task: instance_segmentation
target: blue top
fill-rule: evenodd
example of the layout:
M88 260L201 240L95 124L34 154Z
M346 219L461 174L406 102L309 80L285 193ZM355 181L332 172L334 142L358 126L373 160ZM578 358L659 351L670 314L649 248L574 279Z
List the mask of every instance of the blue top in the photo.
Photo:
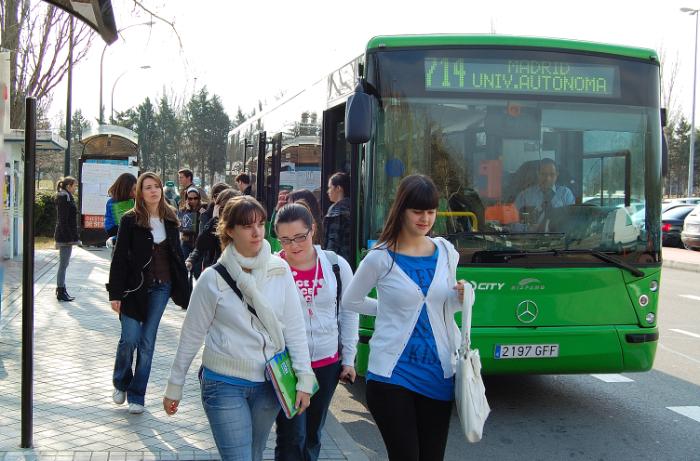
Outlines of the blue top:
M203 366L203 378L208 380L222 382L233 385L245 387L252 387L265 383L263 382L256 382L248 380L241 378L224 375L215 372Z
M525 207L532 207L538 211L542 211L545 200L545 192L539 185L535 185L528 188L519 193L516 198L515 203L516 208L520 211ZM552 209L574 204L575 198L573 194L569 188L565 186L558 186L554 185L551 190L547 192L551 195L550 202Z
M115 222L112 208L113 200L110 196L106 203L106 207L104 219L104 227L105 231L108 231L119 224Z
M433 399L445 401L450 401L454 399L454 382L452 377L444 379L444 374L438 353L435 338L424 302L415 327L392 373L391 377L387 378L368 372L367 379L393 384L407 389ZM437 247L433 255L422 257L409 256L390 252L396 263L421 289L426 296L434 276L439 252Z

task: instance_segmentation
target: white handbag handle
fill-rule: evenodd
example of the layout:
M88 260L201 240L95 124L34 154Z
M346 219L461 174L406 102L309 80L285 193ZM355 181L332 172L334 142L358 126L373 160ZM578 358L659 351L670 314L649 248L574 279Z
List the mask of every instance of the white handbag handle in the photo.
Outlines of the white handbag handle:
M464 285L464 295L462 307L462 326L461 330L462 340L462 344L466 344L468 351L470 348L470 334L472 319L472 310L474 302L474 289L470 282L466 281Z

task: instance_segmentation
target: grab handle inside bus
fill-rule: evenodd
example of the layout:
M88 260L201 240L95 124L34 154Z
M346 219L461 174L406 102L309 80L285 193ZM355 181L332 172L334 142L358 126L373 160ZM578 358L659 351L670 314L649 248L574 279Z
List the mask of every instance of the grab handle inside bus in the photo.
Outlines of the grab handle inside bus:
M364 92L362 82L358 82L354 92L349 98L347 102L345 114L345 121L346 139L351 144L362 144L368 142L371 136L372 128L372 97Z

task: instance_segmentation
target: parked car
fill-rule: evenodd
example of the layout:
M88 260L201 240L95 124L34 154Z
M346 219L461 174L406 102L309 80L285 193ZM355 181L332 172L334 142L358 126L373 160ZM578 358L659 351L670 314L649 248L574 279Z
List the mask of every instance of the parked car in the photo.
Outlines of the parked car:
M683 246L687 249L696 250L700 250L700 205L698 205L686 216L681 234L681 239Z
M670 203L689 204L696 205L700 205L700 197L680 197L678 198L664 199L663 202L665 204Z
M694 205L684 205L669 209L662 214L662 246L669 246L682 247L681 236L681 232L683 228L685 218L697 207Z

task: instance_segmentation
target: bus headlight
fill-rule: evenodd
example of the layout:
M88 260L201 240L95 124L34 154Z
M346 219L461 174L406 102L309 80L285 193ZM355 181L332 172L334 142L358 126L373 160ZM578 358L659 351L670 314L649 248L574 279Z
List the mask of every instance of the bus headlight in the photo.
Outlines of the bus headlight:
M646 307L649 303L649 297L646 295L644 294L640 296L638 301L640 306L642 307Z
M650 291L655 292L659 289L658 288L659 285L657 281L654 280L650 282Z
M646 315L645 319L648 324L653 324L655 321L655 314L650 312Z

